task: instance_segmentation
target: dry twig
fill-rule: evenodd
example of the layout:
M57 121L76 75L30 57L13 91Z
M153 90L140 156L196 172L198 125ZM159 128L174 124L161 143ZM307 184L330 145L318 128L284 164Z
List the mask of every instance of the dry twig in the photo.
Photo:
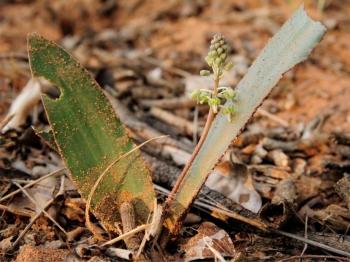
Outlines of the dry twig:
M58 174L67 168L64 167L54 171L31 182L24 186L23 185L23 189L29 188L30 187L51 176L57 175ZM1 202L12 197L13 196L21 192L21 189L18 189L1 198L0 201Z
M34 204L35 204L35 206L39 208L40 213L44 213L46 217L50 219L66 236L67 234L67 233L63 227L46 211L43 208L22 186L15 182L13 183L21 190L23 194L27 196L30 201Z
M40 216L42 213L42 211L40 211L32 218L30 222L23 230L14 242L13 241L12 248L14 248L15 247L31 227L34 223ZM46 210L55 200L58 196L62 195L64 191L64 181L62 178L61 183L60 189L58 192L55 197L48 201L42 208L42 210Z

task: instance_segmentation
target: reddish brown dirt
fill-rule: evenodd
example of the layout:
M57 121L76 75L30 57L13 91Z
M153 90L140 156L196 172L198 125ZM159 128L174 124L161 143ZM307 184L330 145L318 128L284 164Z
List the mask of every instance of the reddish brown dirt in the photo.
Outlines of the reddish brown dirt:
M250 0L246 1L213 1L203 7L201 15L176 18L180 14L190 11L190 3L184 4L169 1L148 1L140 3L136 1L119 1L117 12L107 19L98 14L100 4L87 0L76 0L67 2L60 2L50 5L45 1L29 4L3 5L0 9L0 13L2 22L0 44L0 52L4 53L21 51L25 53L26 43L26 34L33 31L37 31L50 39L57 41L62 37L66 26L72 29L75 35L83 35L91 31L98 31L110 27L120 30L126 27L142 28L141 32L149 35L145 38L140 38L135 48L152 48L160 59L169 64L177 64L175 58L174 51L182 53L192 53L204 56L206 51L208 38L215 32L222 32L232 44L239 54L243 51L245 45L249 44L250 51L248 56L255 58L272 34L271 30L280 25L288 17L301 1L294 1L290 4L283 0L265 1ZM322 14L316 10L314 1L306 1L306 9L315 18L319 19L334 28L329 30L321 43L312 54L312 58L295 68L293 80L285 85L283 81L279 84L283 90L282 95L278 96L278 116L292 123L305 122L323 113L329 113L330 117L325 127L329 131L350 131L349 106L346 101L350 98L350 37L348 15L350 8L350 3L346 1L331 1ZM270 14L273 25L264 25L266 14ZM161 13L165 13L170 18L154 18ZM255 13L261 13L261 16L250 17ZM156 19L154 23L150 23L152 19Z
M16 259L16 262L60 262L67 261L67 256L70 252L67 250L58 249L46 248L41 248L30 246L23 246L19 254Z

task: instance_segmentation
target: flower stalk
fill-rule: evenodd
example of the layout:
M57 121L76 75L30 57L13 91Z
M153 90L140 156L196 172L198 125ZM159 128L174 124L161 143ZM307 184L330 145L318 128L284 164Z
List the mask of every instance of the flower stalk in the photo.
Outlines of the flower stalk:
M231 70L233 65L232 62L227 62L229 52L229 48L223 36L218 34L213 37L208 54L205 59L207 63L211 68L212 72L208 70L201 70L200 75L205 77L212 76L214 80L213 90L201 89L195 90L192 94L192 98L200 104L209 104L209 112L207 118L206 123L199 141L186 165L182 171L173 188L165 204L165 208L172 201L174 196L178 190L191 165L201 148L209 132L211 126L216 115L220 108L222 113L228 116L229 122L234 112L233 103L228 106L223 106L224 102L229 100L233 102L235 98L235 94L233 89L229 87L220 87L219 84L224 72Z

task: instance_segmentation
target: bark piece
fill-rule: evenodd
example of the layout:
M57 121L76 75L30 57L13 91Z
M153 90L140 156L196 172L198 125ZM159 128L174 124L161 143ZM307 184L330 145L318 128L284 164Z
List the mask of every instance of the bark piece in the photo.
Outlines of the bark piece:
M131 202L123 202L120 207L119 210L123 227L123 232L124 234L132 230L136 227L135 214L134 208ZM132 236L124 239L126 245L129 249L134 250L138 249L140 245L140 240L136 234Z
M275 228L279 228L289 220L293 213L293 209L295 202L297 198L297 191L294 179L288 176L287 178L278 183L275 192L275 194L271 202L266 204L262 209L260 213L260 217L271 224L269 225Z
M350 212L350 176L345 176L337 182L335 186L336 192L340 195L347 205L347 206Z

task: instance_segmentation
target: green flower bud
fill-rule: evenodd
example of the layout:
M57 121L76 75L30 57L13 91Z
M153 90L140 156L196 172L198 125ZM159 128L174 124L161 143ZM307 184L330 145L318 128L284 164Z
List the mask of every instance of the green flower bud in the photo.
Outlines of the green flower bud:
M229 71L233 68L233 63L232 62L228 62L224 67L224 70Z
M208 104L212 109L214 113L217 113L218 109L218 107L221 103L221 100L217 97L213 97L215 98L209 98L208 103Z
M235 110L233 104L223 107L221 112L225 115L227 116L229 122L232 122L233 114L234 116Z
M194 90L191 94L192 99L193 99L198 102L197 103L201 104L208 103L208 102L211 98L211 95L209 91L201 90Z
M191 94L191 98L195 100L199 100L200 96L200 91L198 90L194 90Z
M215 66L215 70L216 74L221 74L223 70L223 67L225 63L228 56L228 46L225 41L225 40L222 35L215 35L211 41L210 50L207 57L209 57L209 58L205 60L207 61L208 65L214 68Z
M220 57L216 57L218 58L215 58L215 62L218 67L222 62L222 59Z
M208 55L205 59L208 65L211 66L212 66L213 62L213 58L209 56Z
M198 102L201 104L208 103L208 102L210 98L210 94L206 92L200 92L200 94Z
M221 90L218 95L219 97L223 98L227 101L234 101L234 99L236 95L235 91L230 87L220 87L220 91Z
M226 100L231 100L235 97L235 93L233 89L231 88L226 88L228 89L224 90L224 95Z
M224 53L220 55L220 57L223 61L227 58L227 54L225 53Z
M203 76L210 76L211 72L210 74L210 71L206 70L200 70L200 75Z

